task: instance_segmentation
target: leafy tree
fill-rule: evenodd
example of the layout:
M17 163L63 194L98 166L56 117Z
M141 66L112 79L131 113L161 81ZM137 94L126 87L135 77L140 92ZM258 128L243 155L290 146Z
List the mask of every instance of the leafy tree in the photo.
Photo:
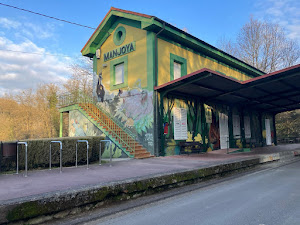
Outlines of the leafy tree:
M281 113L276 116L276 125L277 135L279 139L293 137L299 137L300 131L300 110L295 110L293 111Z

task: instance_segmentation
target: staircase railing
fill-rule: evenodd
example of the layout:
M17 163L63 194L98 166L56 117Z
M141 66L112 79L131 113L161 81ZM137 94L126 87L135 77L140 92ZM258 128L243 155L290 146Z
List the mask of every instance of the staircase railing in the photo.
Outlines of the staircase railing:
M101 123L105 125L115 136L119 138L120 142L123 142L124 145L128 147L131 151L135 152L135 147L137 138L135 134L133 134L131 130L124 126L123 123L113 117L113 116L97 103L97 101L92 98L93 97L87 95L82 92L77 92L73 93L65 93L59 96L59 107L64 107L76 104L83 104L90 109L90 110L97 119L101 120ZM121 130L118 135L112 128L117 129L115 128L120 128L126 135L127 136L127 142L125 142L121 136ZM98 116L102 113L113 123L111 123L107 122ZM133 148L128 144L130 140L128 140L128 138L130 139L131 138L134 144ZM90 107L89 104L92 104L94 107ZM94 110L95 106L96 110Z
M136 144L135 139L134 139L128 134L124 131L123 131L121 127L120 127L111 120L109 117L107 121L106 119L101 116L98 116L102 113L100 109L96 107L90 107L87 105L85 106L89 108L89 112L102 124L106 126L106 130L109 132L107 133L111 132L111 135L120 143L122 147L124 146L127 148L129 148L129 152L135 154L135 146ZM133 147L129 144L129 140L130 141L133 140ZM124 141L124 137L122 137L122 132L125 133L125 139Z
M98 108L108 117L113 121L127 133L135 140L137 141L137 135L132 132L131 130L124 126L124 124L120 121L114 117L103 107L99 104L97 104L98 102L90 96L89 96L83 92L78 92L74 93L65 93L59 96L59 107L63 107L75 104L84 103L91 103L95 105Z

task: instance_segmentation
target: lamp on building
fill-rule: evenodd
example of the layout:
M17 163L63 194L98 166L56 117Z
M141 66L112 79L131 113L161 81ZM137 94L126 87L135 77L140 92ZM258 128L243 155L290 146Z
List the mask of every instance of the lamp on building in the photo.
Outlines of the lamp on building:
M100 59L101 55L101 51L100 48L96 50L96 58L99 59Z

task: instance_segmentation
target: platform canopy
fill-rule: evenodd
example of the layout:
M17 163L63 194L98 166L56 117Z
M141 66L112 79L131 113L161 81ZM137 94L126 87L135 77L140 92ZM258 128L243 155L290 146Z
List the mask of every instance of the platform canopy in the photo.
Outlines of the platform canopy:
M297 65L245 81L240 81L214 71L205 68L164 84L153 88L164 95L189 96L189 97L198 98L207 103L215 103L231 105L273 113L278 113L292 110L300 108L300 64Z

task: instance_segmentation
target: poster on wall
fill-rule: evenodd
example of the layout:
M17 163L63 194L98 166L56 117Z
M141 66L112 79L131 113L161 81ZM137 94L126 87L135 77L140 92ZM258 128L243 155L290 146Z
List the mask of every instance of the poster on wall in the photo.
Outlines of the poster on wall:
M187 110L184 108L174 108L174 140L185 140L188 138L187 133Z

